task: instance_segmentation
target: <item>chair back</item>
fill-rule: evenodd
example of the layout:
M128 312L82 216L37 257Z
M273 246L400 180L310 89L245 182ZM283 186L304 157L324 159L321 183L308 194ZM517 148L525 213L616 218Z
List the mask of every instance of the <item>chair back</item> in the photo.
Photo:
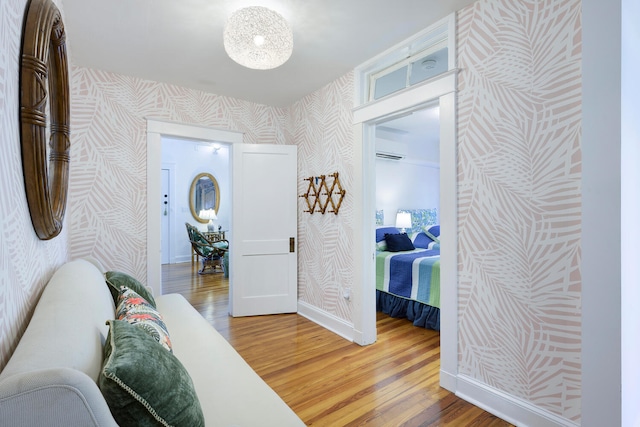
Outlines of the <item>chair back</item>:
M223 240L213 243L208 240L197 228L188 223L185 223L191 244L195 252L200 256L206 258L210 256L223 256L228 249L228 240Z

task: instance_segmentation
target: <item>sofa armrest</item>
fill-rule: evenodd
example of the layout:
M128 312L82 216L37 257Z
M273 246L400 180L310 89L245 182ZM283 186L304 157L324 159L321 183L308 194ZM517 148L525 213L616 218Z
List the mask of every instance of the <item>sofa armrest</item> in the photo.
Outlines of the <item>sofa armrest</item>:
M0 382L0 425L18 427L42 426L57 427L82 426L99 426L118 427L96 383L88 376L80 371L68 368L55 368L17 374L7 377Z

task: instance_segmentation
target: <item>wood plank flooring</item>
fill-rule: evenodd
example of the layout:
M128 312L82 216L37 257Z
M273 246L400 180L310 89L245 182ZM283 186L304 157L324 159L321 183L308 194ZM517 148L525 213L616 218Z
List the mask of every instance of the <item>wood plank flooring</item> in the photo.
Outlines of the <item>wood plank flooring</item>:
M283 399L308 426L509 426L512 425L462 400L439 386L440 352L439 333L414 326L405 319L394 319L379 313L377 319L377 343L363 347L348 341L296 314L234 318L228 316L228 280L220 273L197 275L197 268L190 263L163 265L162 270L164 293L180 293L223 335L249 364Z

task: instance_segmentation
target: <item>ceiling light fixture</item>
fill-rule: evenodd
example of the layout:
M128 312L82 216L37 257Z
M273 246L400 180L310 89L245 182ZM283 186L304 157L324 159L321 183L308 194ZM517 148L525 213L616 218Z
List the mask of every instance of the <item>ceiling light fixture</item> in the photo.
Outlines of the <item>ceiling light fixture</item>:
M230 17L224 29L223 39L225 50L231 59L239 64L248 68L262 70L273 69L283 64L290 58L293 47L293 36L292 31L286 20L278 13L270 9L260 6L254 6L237 10Z

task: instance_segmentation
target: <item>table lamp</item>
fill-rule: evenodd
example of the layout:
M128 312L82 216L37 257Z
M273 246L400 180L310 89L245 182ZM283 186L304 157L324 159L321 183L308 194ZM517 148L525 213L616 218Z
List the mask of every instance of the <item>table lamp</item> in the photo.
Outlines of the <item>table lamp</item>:
M201 210L199 213L199 217L202 219L208 219L209 221L207 225L207 228L208 232L213 232L215 231L215 227L213 221L214 220L218 218L214 209L204 209L206 210Z
M411 214L408 212L399 212L397 213L396 222L396 228L399 228L402 233L406 233L406 228L410 228L412 227L411 220Z

